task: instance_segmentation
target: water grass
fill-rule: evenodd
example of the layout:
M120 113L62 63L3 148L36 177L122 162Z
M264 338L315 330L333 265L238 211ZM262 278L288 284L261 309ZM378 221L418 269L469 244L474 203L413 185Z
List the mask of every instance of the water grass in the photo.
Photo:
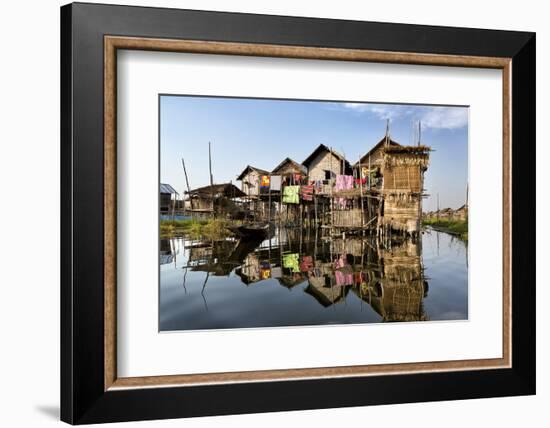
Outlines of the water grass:
M429 219L423 219L423 225L432 227L434 229L443 232L449 233L457 236L464 240L468 240L468 220L459 220L441 219L431 218Z
M232 233L226 228L233 223L223 219L206 219L202 220L192 219L187 219L183 220L161 220L160 225L160 233L163 238L178 236L187 236L193 239L197 239L220 240L232 236Z

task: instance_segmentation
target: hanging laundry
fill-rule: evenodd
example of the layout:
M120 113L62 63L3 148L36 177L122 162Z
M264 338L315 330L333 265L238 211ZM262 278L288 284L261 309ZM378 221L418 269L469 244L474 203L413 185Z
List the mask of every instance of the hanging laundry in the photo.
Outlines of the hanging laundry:
M297 173L296 173L294 175L294 180L296 184L300 184L301 178L301 174Z
M313 185L302 185L300 189L302 199L306 201L312 201L313 199Z
M300 186L286 186L283 190L283 197L282 202L288 204L298 204L299 202L299 192Z
M354 180L353 176L349 175L337 175L336 177L335 192L346 190L353 189L353 184ZM347 199L343 198L336 198L335 202L338 207L342 209L346 208L347 204Z
M266 175L262 175L261 177L260 184L260 188L263 189L269 189L270 187L270 176Z
M353 188L353 176L349 175L337 175L336 178L335 191L347 190Z
M281 178L283 177L275 175L277 176L271 176L270 185L271 190L276 191L280 191L281 189Z
M366 184L367 180L366 178L360 178L362 179L356 178L355 181L355 183L357 186L364 185Z

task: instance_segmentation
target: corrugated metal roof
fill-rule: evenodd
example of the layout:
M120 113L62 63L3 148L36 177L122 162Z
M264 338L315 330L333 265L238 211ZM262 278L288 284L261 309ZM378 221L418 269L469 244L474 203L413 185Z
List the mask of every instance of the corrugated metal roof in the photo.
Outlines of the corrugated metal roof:
M178 193L171 185L163 183L160 183L160 193L169 194L176 194Z

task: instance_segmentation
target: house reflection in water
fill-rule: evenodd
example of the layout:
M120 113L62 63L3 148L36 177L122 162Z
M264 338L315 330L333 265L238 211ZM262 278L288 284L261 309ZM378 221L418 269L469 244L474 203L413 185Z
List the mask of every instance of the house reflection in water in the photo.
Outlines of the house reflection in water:
M168 264L173 263L174 259L174 250L173 245L175 241L166 239L161 239L160 244L160 265Z
M300 236L300 230L289 229L276 233L272 240L261 242L220 241L207 244L186 242L188 258L185 268L195 272L206 272L210 275L231 277L247 287L259 287L277 284L290 290L299 286L308 296L324 308L345 306L351 292L363 303L367 304L380 316L379 321L423 321L428 319L422 300L427 296L428 286L423 269L420 242L407 239L386 248L378 240L369 238L325 239L309 236ZM299 293L296 298L302 299Z

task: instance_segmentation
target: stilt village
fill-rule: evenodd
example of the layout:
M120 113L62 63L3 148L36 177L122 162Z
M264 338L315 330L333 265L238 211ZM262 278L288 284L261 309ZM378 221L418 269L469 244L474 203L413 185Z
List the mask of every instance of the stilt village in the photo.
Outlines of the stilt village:
M191 189L184 159L182 161L186 182L185 196L180 200L171 186L166 184L161 185L161 214L176 214L194 217L223 218L242 222L240 229L234 228L236 233L253 233L275 227L292 227L329 229L332 235L373 235L385 239L398 236L417 237L421 230L422 200L426 195L423 186L425 173L428 167L430 147L421 144L419 135L417 145L402 145L391 138L388 125L384 136L353 163L342 154L320 143L301 164L289 157L284 158L271 171L252 165L245 165L236 178L238 185L232 183L214 184L210 160L210 186Z
M375 310L383 321L418 321L427 319L422 302L428 291L422 263L420 240L424 175L428 167L430 148L421 144L419 138L416 145L402 145L392 139L387 126L385 135L353 163L330 147L320 143L301 164L287 156L270 171L253 165L244 165L236 178L239 186L232 183L214 184L211 173L209 186L191 189L183 160L187 190L182 201L178 199L173 188L167 184L161 185L161 213L166 217L182 215L196 219L223 221L233 233L233 238L217 239L182 240L184 249L175 249L176 241L161 240L161 264L176 263L177 254L183 251L187 256L183 285L186 291L187 272L206 272L201 294L208 311L208 281L210 276L238 277L247 287L268 279L275 279L288 290L307 281L305 290L325 308L345 301L350 291Z

